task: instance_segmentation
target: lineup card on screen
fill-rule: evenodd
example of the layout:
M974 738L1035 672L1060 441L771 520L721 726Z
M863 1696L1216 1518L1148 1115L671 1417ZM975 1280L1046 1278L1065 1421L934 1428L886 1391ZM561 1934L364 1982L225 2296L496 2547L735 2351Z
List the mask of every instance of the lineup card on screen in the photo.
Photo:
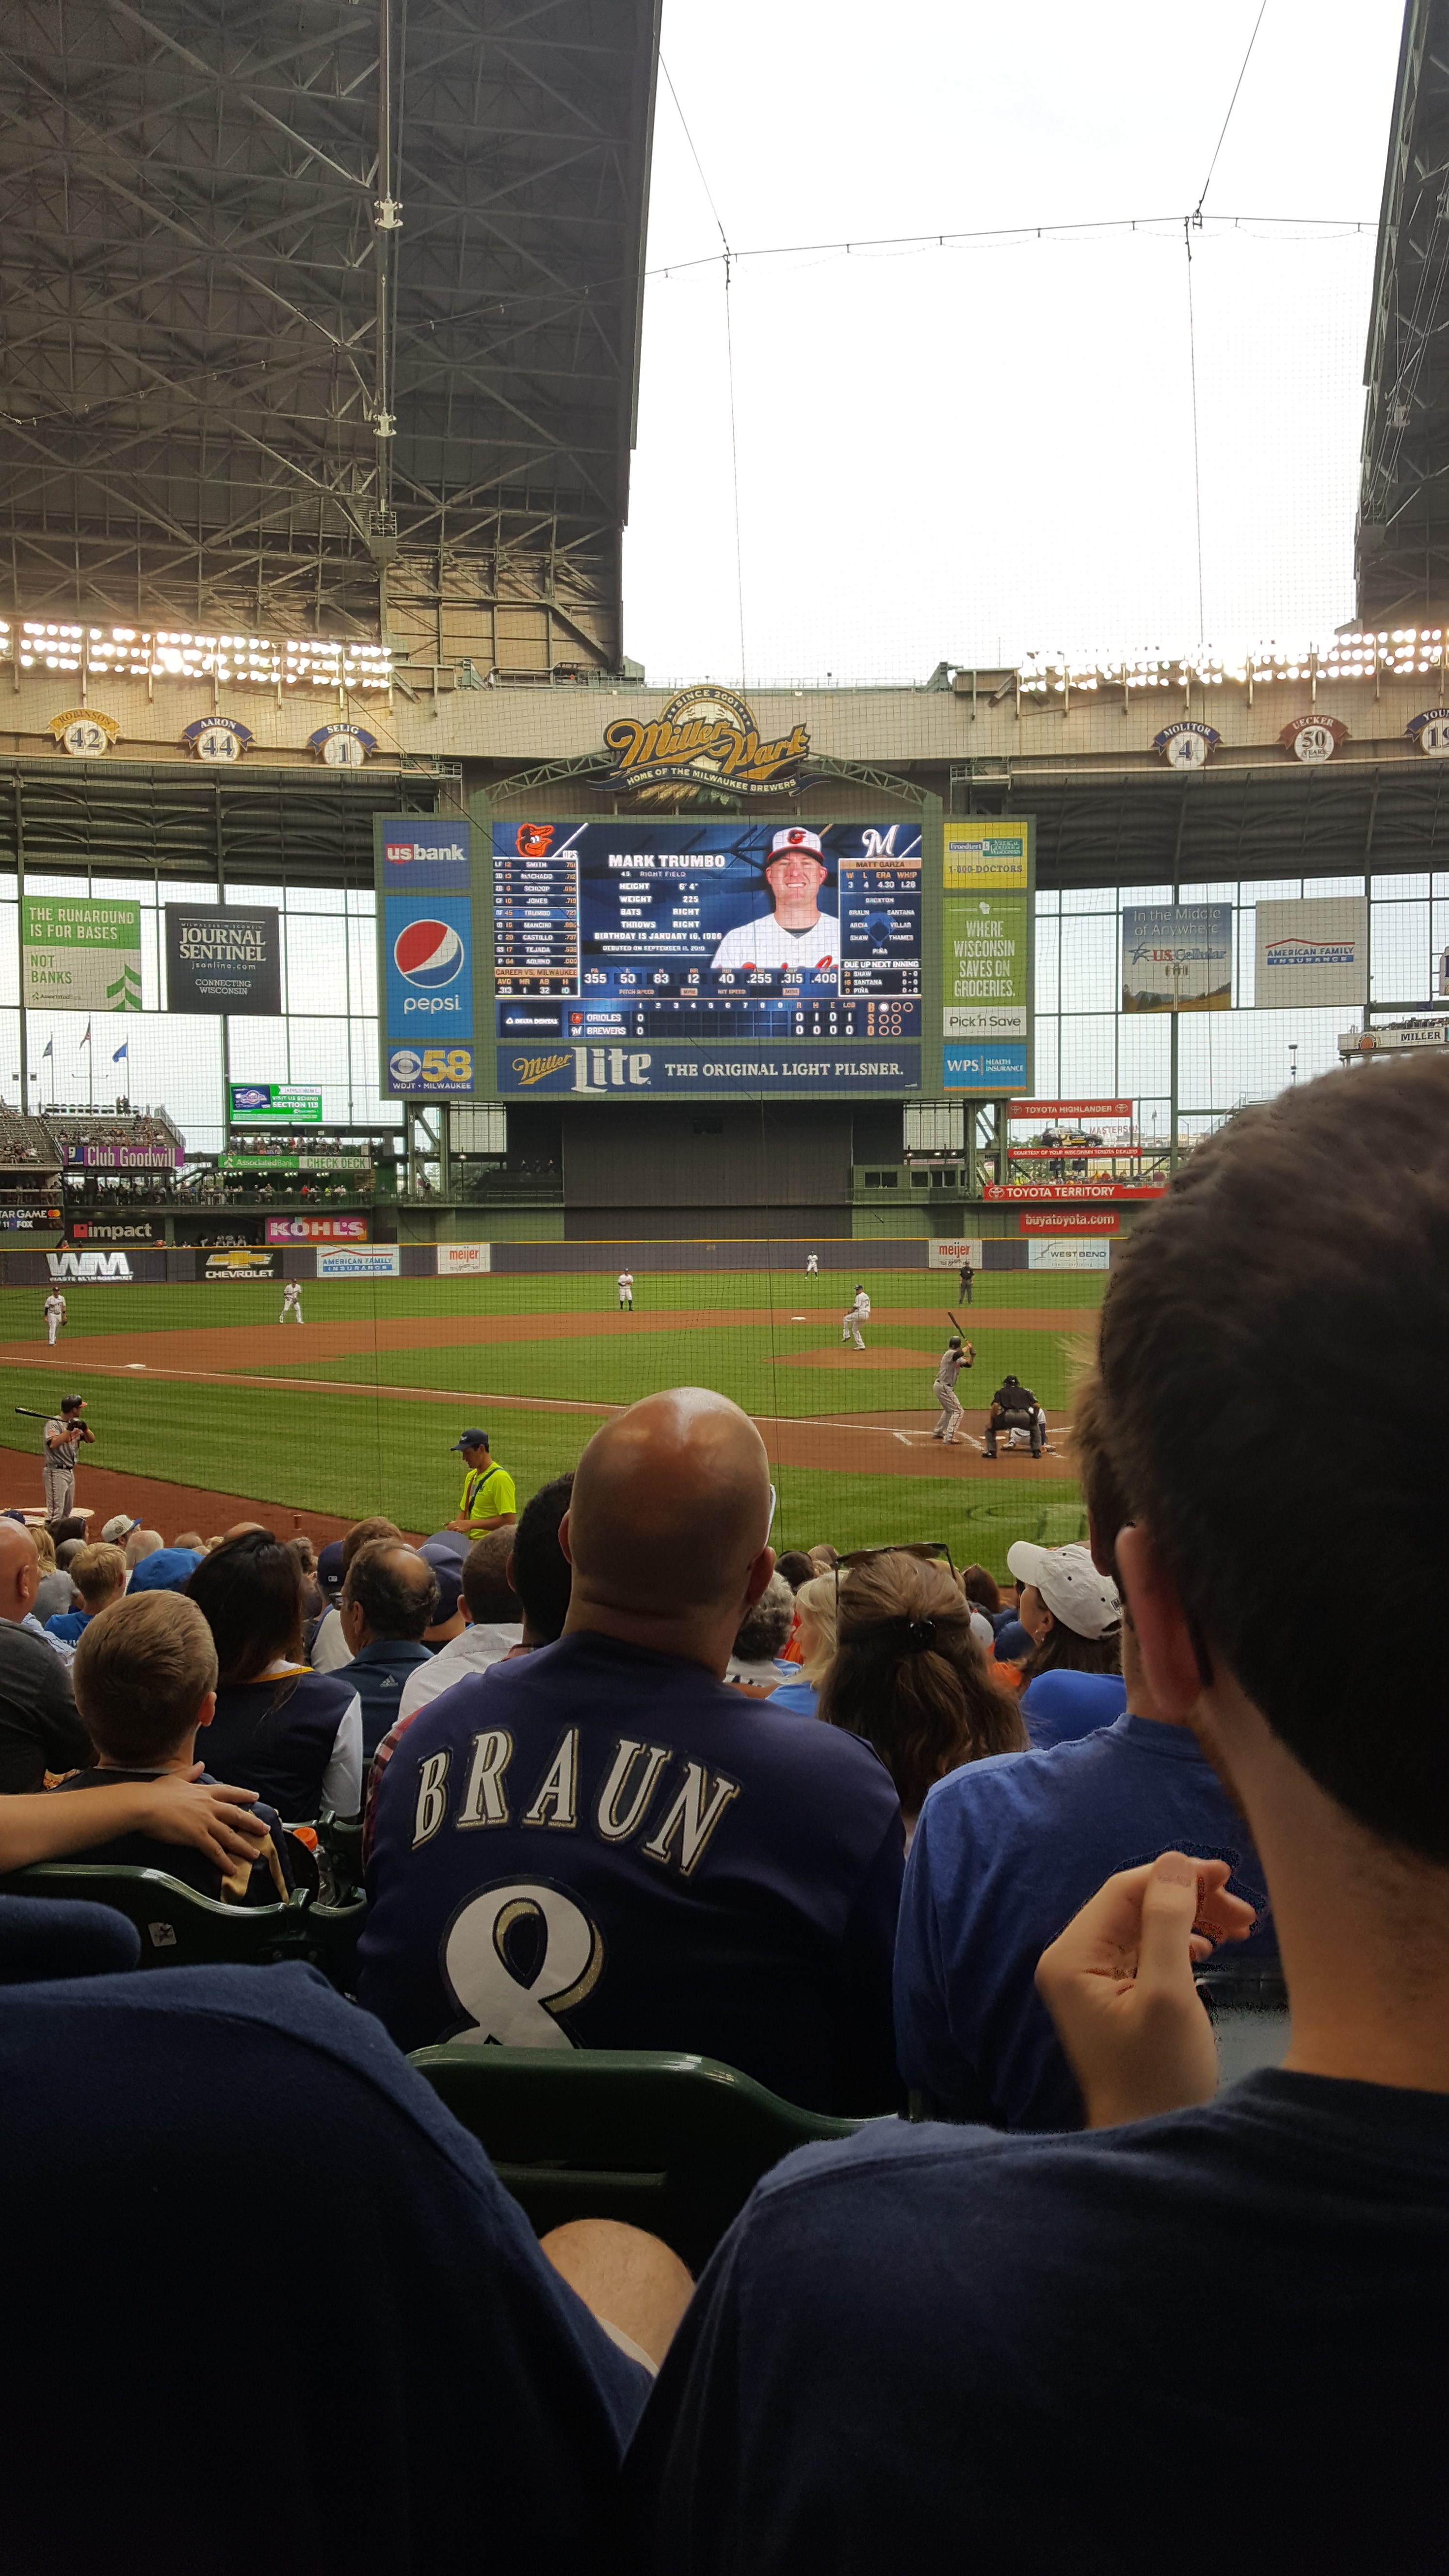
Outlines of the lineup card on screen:
M832 825L678 818L654 823L627 816L601 823L496 823L493 828L493 988L498 1090L891 1092L919 1087L922 996L922 843L918 824Z

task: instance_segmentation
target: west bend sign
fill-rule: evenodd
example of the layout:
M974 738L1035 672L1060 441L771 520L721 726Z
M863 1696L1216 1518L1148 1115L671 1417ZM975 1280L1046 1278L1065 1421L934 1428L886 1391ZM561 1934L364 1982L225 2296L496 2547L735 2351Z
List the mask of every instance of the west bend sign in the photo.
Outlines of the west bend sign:
M753 711L742 698L714 686L695 686L675 694L656 719L618 718L606 728L603 740L616 765L592 782L607 793L626 789L654 802L715 802L732 797L794 794L802 783L802 765L808 756L810 736L801 724L779 739L762 739Z

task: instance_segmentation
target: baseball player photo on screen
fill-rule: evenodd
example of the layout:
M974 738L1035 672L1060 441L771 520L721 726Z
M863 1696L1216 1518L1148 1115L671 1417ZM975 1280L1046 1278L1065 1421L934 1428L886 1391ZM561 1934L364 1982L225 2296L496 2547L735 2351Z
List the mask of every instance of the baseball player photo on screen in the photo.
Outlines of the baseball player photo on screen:
M498 1038L556 1036L564 1039L840 1036L918 1036L921 968L921 838L918 826L618 820L605 823L494 825L494 973Z

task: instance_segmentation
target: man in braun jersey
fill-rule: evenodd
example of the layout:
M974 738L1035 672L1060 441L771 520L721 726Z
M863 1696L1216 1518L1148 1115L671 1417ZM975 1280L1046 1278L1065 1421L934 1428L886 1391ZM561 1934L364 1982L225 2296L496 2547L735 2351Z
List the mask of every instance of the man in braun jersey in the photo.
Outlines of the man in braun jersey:
M774 833L763 873L773 901L773 912L727 932L713 955L712 971L778 969L837 972L841 947L838 917L819 909L817 898L830 873L818 834L798 825Z
M64 1326L66 1319L66 1300L58 1288L53 1288L44 1302L43 1312L47 1330L48 1344L53 1347L57 1342L59 1330Z
M855 1349L863 1351L865 1347L860 1327L871 1317L871 1301L863 1285L858 1283L852 1305L845 1313L842 1319L842 1346L853 1340Z
M961 1371L974 1365L974 1346L964 1343L961 1335L953 1333L940 1361L932 1391L940 1408L939 1420L930 1437L947 1445L953 1445L962 1415L962 1408L956 1393L956 1382Z

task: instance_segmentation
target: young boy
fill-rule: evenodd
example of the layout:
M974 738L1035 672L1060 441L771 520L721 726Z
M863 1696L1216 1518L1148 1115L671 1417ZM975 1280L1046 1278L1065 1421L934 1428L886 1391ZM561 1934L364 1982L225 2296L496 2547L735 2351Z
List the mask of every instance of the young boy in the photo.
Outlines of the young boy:
M76 1649L72 1678L77 1706L96 1753L96 1765L61 1782L61 1791L192 1773L197 1732L210 1724L214 1712L217 1662L210 1629L194 1601L162 1590L118 1600L89 1622ZM260 1804L252 1811L267 1824L270 1834L254 1864L238 1863L229 1873L203 1854L133 1831L91 1849L92 1862L159 1868L210 1898L243 1903L273 1903L286 1896L293 1883L286 1836L274 1811Z
M127 1565L121 1548L100 1542L79 1547L66 1570L81 1599L81 1608L58 1613L44 1622L48 1632L68 1645L76 1645L91 1619L123 1596L127 1581Z

